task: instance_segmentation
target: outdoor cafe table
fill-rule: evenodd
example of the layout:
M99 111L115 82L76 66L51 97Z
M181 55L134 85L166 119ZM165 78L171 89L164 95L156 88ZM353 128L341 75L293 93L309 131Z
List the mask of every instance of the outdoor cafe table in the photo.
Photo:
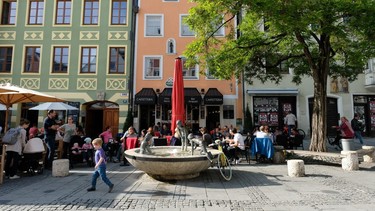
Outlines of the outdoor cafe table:
M260 154L265 156L270 159L271 158L273 157L274 153L274 149L272 141L270 138L255 138L253 142L251 147L252 155L255 156L256 154Z
M138 147L138 141L137 137L129 137L127 138L126 139L126 149L132 149Z

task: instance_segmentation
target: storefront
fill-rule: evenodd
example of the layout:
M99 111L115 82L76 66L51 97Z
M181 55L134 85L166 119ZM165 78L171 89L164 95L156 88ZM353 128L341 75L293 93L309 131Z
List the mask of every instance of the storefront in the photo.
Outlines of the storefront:
M365 126L364 133L367 136L374 136L375 134L375 95L354 95L353 98L353 103L354 103L353 107L353 111L354 113L358 113L360 115L360 119L364 125Z
M284 118L286 113L290 111L297 116L296 101L297 103L296 96L298 94L298 90L294 89L273 90L269 89L262 90L248 90L247 93L252 96L253 112L252 110L253 115L254 125L256 126L267 125L273 128L282 128L284 125Z
M135 102L134 118L135 118L139 119L135 123L140 127L136 128L139 132L142 129L146 129L150 126L154 126L155 124L155 106L157 102L157 96L153 88L142 88L135 96L134 104Z

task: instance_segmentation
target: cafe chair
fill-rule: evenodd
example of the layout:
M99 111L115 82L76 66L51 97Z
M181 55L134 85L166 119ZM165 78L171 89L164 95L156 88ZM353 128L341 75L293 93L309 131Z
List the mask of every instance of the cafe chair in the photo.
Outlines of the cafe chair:
M167 146L167 139L165 138L154 138L154 146Z

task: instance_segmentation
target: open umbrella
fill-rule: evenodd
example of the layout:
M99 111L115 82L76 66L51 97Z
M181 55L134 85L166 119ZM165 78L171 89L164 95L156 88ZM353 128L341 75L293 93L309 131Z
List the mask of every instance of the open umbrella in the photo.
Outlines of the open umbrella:
M28 109L31 110L52 110L50 109L57 110L79 110L78 108L74 107L62 102L46 102L48 103L43 103L31 108Z
M174 133L176 126L176 121L179 120L183 123L184 126L185 122L184 95L184 87L182 71L182 63L181 58L176 58L175 61L174 74L172 92L172 118L171 129L172 133Z
M0 93L0 103L5 105L7 109L6 111L5 120L5 132L7 129L8 117L8 113L9 109L12 105L13 104L19 103L34 102L64 102L65 100L49 95L39 92L28 89L22 88L18 86L7 83L8 84L1 84L0 87L4 88L5 89L10 91L8 92L4 92Z

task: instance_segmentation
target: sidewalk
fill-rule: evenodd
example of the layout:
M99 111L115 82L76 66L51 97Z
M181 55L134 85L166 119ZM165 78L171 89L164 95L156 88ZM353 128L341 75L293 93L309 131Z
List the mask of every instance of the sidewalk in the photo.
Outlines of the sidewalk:
M51 171L45 171L42 175L30 176L24 175L21 179L15 180L6 179L0 187L0 210L139 210L162 211L205 210L209 211L250 210L372 210L375 206L375 164L361 163L359 171L348 172L337 166L305 165L306 177L292 178L287 176L287 164L258 164L253 161L249 165L245 162L233 167L233 179L228 182L222 179L219 172L216 168L210 168L195 179L181 181L161 182L154 179L130 166L121 168L118 163L108 163L108 176L115 185L112 193L107 193L108 187L99 180L96 192L87 192L86 189L90 186L91 174L93 169L81 166L71 170L69 176L57 178L51 176ZM366 139L366 144L375 143L373 139Z

